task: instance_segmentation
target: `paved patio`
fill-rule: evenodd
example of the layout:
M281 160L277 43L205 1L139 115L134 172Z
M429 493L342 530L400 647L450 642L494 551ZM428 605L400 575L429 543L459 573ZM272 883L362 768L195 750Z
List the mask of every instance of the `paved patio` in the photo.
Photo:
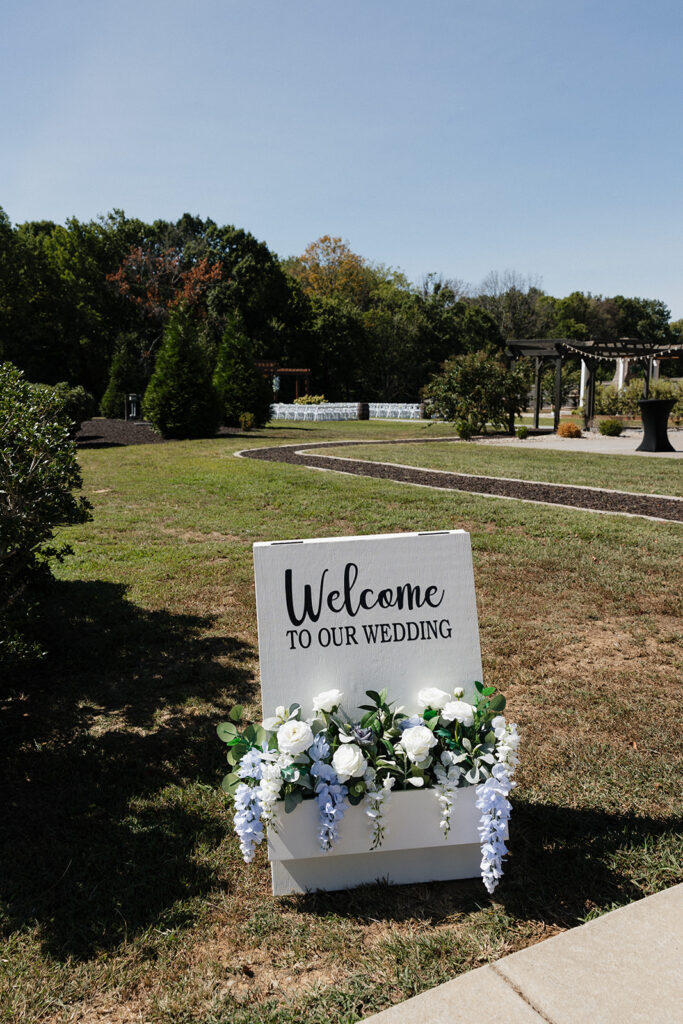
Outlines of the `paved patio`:
M558 438L550 429L547 434L537 435L522 441L515 437L501 437L478 439L475 443L494 445L557 450L572 452L585 452L591 454L613 454L634 455L653 458L678 459L683 458L683 429L669 429L668 434L670 442L677 451L656 453L648 452L637 452L636 449L641 442L644 432L640 429L628 428L618 437L608 437L595 432L586 433L580 438Z

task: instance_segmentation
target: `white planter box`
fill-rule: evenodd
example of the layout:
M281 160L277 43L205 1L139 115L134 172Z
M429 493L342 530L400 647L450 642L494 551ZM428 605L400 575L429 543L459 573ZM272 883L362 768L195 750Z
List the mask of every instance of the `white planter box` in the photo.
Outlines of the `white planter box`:
M365 813L364 805L347 806L345 816L339 827L339 839L328 853L321 851L318 841L318 808L315 800L306 800L288 815L284 811L284 805L279 809L274 828L268 829L268 855L271 862L273 895L320 890L340 890L381 880L394 884L477 877L481 858L478 830L480 814L475 805L476 786L459 790L453 808L450 833L445 839L439 824L441 817L436 790L394 791L385 803L383 818L385 830L382 846L373 852L369 849L372 839L372 822Z

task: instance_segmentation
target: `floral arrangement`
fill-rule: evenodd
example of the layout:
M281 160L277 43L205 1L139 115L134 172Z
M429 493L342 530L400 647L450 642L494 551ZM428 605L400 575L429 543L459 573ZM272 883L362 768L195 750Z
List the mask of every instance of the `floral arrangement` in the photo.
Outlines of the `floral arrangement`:
M328 852L336 842L347 805L363 804L370 826L370 850L381 846L384 834L384 812L393 789L427 788L435 790L443 835L448 836L454 803L461 788L477 786L477 807L480 812L481 872L486 889L492 893L502 875L502 860L506 853L505 838L511 807L509 800L519 741L516 726L504 719L505 697L477 681L475 704L466 702L459 687L450 693L431 686L418 692L419 712L409 716L402 707L395 708L387 699L387 690L366 692L371 704L361 705L362 717L355 721L342 709L343 693L335 689L316 696L310 718L304 718L299 704L276 708L275 715L258 724L243 725L243 707L232 708L229 721L218 726L218 737L228 745L227 757L232 770L223 781L223 787L234 800L234 823L245 862L253 861L255 847L264 839L264 826L276 827L277 802L284 801L284 812L292 812L303 799L315 799L318 807L318 837L321 849Z

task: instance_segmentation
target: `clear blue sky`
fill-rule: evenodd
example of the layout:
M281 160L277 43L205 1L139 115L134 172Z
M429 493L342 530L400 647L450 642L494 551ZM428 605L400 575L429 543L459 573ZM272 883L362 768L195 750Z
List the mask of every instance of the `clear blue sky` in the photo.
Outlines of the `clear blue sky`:
M0 202L14 223L35 219L89 219L116 207L145 220L176 219L185 211L246 228L283 256L300 253L321 234L340 235L365 258L403 269L413 281L432 270L476 284L492 270L535 275L547 292L562 296L576 289L663 299L675 318L683 317L683 234L681 222L683 167L683 6L679 0L424 0L182 0L120 0L115 4L78 0L31 0L5 5L0 53Z

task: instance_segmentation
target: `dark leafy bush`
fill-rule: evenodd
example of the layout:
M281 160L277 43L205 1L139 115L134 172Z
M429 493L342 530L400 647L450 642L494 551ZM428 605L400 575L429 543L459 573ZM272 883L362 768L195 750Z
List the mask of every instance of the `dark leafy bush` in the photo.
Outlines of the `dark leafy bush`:
M501 361L480 352L455 357L444 364L441 372L435 376L425 390L424 395L432 404L433 414L454 422L467 421L472 433L486 432L487 424L496 429L507 429L511 413L521 413L526 401L526 378L521 368L509 369Z
M600 434L606 436L619 436L623 429L623 423L619 420L615 418L609 418L600 421L598 425Z
M4 610L0 625L0 664L6 665L30 652L32 646L20 635L39 584L49 573L48 561L50 557L62 558L71 551L68 546L55 547L48 544L57 526L84 522L90 518L90 505L86 499L74 497L72 491L81 487L81 478L74 444L69 435L72 428L75 405L68 386L51 387L27 383L22 372L8 362L0 365L0 606Z
M529 428L525 425L521 425L516 428L516 434L517 438L522 440L526 439L529 435Z
M468 420L461 419L456 422L455 427L457 433L460 438L464 440L470 440L474 432L472 426Z
M255 426L259 427L270 421L270 407L273 400L272 384L266 379L255 364L253 344L241 328L237 320L233 318L227 325L220 343L213 382L221 404L224 423L229 426L239 426L241 414L247 412L252 414Z
M61 382L53 386L37 384L32 386L39 391L44 391L48 397L53 394L60 408L60 414L65 420L68 426L69 436L74 439L83 421L90 419L96 413L96 405L93 397L82 385L73 386L66 382Z
M194 438L213 435L220 421L220 410L212 381L207 355L198 335L196 322L187 310L180 308L169 319L153 373L143 399L143 414L149 420L156 431L169 438Z

